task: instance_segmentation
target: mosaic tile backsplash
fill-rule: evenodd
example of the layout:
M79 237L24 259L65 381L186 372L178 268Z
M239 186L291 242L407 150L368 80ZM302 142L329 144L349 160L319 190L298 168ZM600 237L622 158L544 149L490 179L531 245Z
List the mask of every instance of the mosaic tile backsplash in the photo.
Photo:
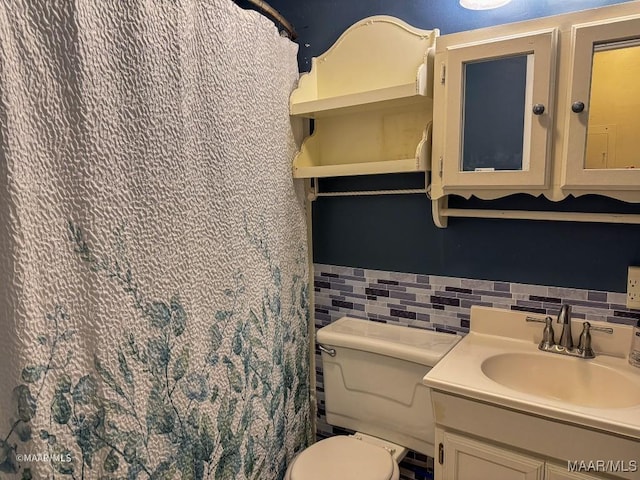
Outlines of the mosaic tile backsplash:
M464 335L469 331L471 305L477 305L524 311L545 315L557 315L563 302L572 304L572 318L628 324L635 324L640 318L640 311L626 308L626 293L621 293L472 279L392 272L319 264L314 264L315 320L316 328L320 328L346 315L357 318ZM433 478L433 459L411 451L401 465L401 480L421 480ZM316 347L317 400L318 404L318 437L323 438L337 434L351 433L326 424L325 419L322 367L319 351Z

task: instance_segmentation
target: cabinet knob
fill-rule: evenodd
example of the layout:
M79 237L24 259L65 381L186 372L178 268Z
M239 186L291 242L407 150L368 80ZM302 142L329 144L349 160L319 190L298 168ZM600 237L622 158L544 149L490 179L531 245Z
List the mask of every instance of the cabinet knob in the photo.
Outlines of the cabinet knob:
M573 102L571 109L574 113L579 113L583 111L585 107L585 105L584 103L580 101Z
M545 110L545 106L542 104L535 104L532 110L534 115L541 115L543 114Z

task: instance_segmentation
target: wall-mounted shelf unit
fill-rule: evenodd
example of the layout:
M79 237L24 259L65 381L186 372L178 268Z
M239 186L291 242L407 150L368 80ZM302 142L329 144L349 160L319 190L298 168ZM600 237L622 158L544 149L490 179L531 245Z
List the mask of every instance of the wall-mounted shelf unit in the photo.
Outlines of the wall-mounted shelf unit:
M327 52L312 61L312 70L301 77L298 87L292 94L290 100L290 115L315 120L314 133L305 140L293 163L293 177L303 178L427 171L430 163L430 127L432 119L432 62L430 57L438 31L417 29L396 18L388 16L374 16L363 20L350 27Z

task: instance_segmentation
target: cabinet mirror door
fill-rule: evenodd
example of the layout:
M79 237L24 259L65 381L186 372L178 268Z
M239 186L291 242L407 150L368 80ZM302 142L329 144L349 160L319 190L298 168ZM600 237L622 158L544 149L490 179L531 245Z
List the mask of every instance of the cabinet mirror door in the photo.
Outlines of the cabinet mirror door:
M603 23L577 25L572 28L572 61L569 103L566 107L568 116L568 134L564 152L566 161L562 186L590 189L640 189L640 80L640 17L635 18L617 19Z
M543 187L547 184L548 172L546 162L551 131L552 105L551 78L554 73L556 33L554 29L520 36L509 37L488 42L452 46L447 49L445 85L446 107L446 125L444 151L441 169L443 186L500 188L525 187Z
M499 171L528 171L530 166L526 143L530 140L531 116L525 109L525 104L531 104L532 86L531 77L533 54L522 54L499 58L463 63L462 141L461 147L460 170L466 172Z

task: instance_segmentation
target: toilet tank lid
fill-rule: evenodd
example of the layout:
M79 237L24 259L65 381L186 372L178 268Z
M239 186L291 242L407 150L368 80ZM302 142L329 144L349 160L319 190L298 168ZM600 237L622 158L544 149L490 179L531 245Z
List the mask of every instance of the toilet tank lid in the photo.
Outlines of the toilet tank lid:
M317 335L317 341L326 346L343 347L380 354L432 367L462 338L457 335L438 332L347 317L343 317L333 323L318 330Z

